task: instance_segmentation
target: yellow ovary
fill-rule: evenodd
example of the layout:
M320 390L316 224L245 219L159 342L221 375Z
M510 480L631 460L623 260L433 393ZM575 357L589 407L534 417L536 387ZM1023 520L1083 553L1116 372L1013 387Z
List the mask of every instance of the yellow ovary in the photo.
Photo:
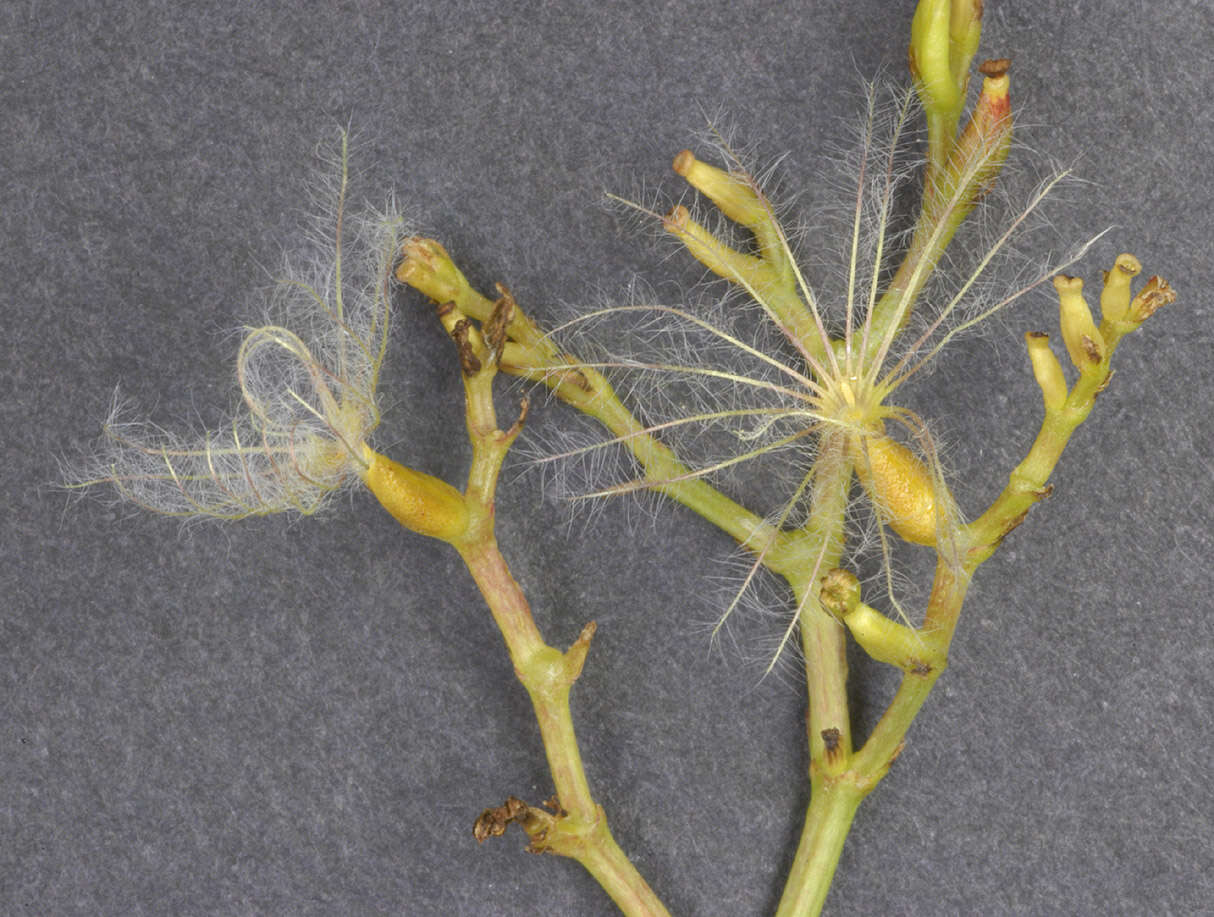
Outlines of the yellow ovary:
M855 439L852 448L856 471L861 482L879 507L886 521L895 532L908 542L930 546L936 544L936 498L932 478L923 462L905 446L882 433Z
M455 488L438 478L406 467L364 445L363 451L368 467L363 473L363 481L387 511L404 526L415 532L448 541L456 539L466 531L468 523L468 511L463 495Z

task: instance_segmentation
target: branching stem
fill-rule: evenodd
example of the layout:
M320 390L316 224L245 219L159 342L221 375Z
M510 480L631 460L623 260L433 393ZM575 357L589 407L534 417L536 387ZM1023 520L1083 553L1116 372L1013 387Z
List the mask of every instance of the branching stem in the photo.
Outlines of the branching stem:
M628 917L669 917L668 912L610 834L604 809L592 797L575 734L570 705L571 688L580 675L595 631L595 622L589 622L566 653L547 644L536 625L524 593L512 575L495 539L494 496L502 461L520 431L527 411L525 401L518 421L507 431L499 429L492 391L497 356L492 341L486 342L479 332L472 331L458 308L448 305L439 310L441 319L458 346L466 397L466 419L473 455L465 496L469 522L465 532L450 541L459 552L483 596L504 639L518 679L528 691L534 709L556 793L554 813L513 800L516 805L506 820L518 821L531 838L530 850L551 852L577 859L595 878Z
M536 709L560 803L556 816L533 809L523 823L537 849L547 849L579 859L628 914L662 914L661 906L611 838L601 809L593 802L579 756L569 711L569 690L580 672L594 624L590 624L567 654L544 643L492 537L492 491L502 459L520 426L503 433L497 429L489 383L497 367L547 385L557 396L601 422L630 451L644 471L635 483L668 495L731 535L763 565L789 582L797 609L783 640L799 632L807 678L811 800L777 917L815 915L823 906L851 823L863 798L881 781L902 749L908 729L947 664L948 650L973 573L1049 491L1048 480L1066 445L1111 377L1109 360L1121 338L1175 294L1157 277L1130 303L1128 285L1138 261L1123 255L1108 303L1110 313L1098 330L1079 302L1081 283L1072 277L1055 279L1063 300L1063 336L1080 376L1070 392L1041 332L1029 335L1029 352L1045 401L1045 416L1035 442L991 507L972 523L935 522L937 568L922 626L899 623L860 603L858 590L837 609L837 594L824 599L823 581L840 571L854 468L848 423L814 422L820 450L794 501L813 483L808 519L800 528L783 528L784 517L770 523L725 496L692 471L656 435L662 427L645 427L622 403L599 370L564 353L517 308L507 292L495 303L475 292L438 243L414 239L396 276L447 305L444 320L462 348L481 348L464 363L474 461L467 494L471 521L468 533L457 545L488 601ZM988 155L966 155L950 165L959 186L940 203L941 188L931 184L910 252L872 313L867 348L887 348L976 196L1001 163L1000 137L993 135ZM846 689L846 632L873 658L899 667L904 675L891 703L861 748L854 748ZM503 327L508 340L491 352L467 334L455 334L455 315L476 317L484 327ZM935 519L946 519L953 500L941 481L931 503ZM987 79L993 103L1007 102L1001 73ZM913 467L893 466L906 485ZM502 302L509 301L509 324L502 325Z

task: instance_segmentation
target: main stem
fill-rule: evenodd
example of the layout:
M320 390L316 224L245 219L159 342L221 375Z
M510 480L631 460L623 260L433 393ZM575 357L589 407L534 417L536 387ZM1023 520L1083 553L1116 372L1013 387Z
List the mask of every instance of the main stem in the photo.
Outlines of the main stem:
M829 891L846 838L864 793L846 783L835 780L818 779L812 782L811 801L798 847L777 912L775 917L800 917L819 914Z
M818 592L822 576L838 565L844 546L844 525L852 472L842 437L830 434L823 436L822 449L814 468L815 481L809 521L800 531L797 563L781 563L798 600L800 630L809 692L808 731L810 753L811 800L800 841L777 913L778 917L818 913L835 870L851 821L864 794L840 779L851 756L852 740L846 689L847 670L843 627L819 605Z

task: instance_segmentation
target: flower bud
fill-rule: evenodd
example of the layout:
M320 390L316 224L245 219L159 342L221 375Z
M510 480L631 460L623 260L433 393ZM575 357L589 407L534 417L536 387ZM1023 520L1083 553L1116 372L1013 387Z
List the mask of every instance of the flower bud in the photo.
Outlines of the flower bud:
M858 438L852 444L853 460L858 478L880 510L886 521L896 533L908 542L931 546L936 544L936 498L934 482L924 463L906 446L881 432Z
M1044 332L1027 332L1025 337L1034 375L1042 391L1046 411L1055 411L1061 408L1067 397L1068 392L1061 364L1053 352L1049 344L1049 336Z
M978 68L983 75L982 89L969 120L958 139L956 151L951 159L960 169L974 170L969 182L980 193L987 191L1001 169L1009 152L1013 129L1008 71L1010 64L1008 59L984 61Z
M859 580L849 571L837 567L823 578L819 597L823 607L845 625L859 646L873 659L893 665L905 671L927 674L932 668L930 661L931 653L920 635L910 627L892 620L861 601Z
M368 465L362 473L363 481L387 511L403 526L418 533L450 542L464 534L468 525L468 510L463 494L441 479L406 467L363 444L363 459Z
M1104 274L1104 283L1100 300L1102 321L1119 322L1126 319L1130 304L1130 283L1141 271L1141 263L1132 254L1123 254L1118 256L1112 269Z
M399 282L410 285L438 303L463 300L463 294L470 289L467 279L456 266L443 246L435 240L415 237L405 241L401 249L402 259L396 268L395 275Z
M707 229L692 218L686 207L678 205L667 214L663 221L663 229L679 237L688 250L694 257L719 276L757 290L762 289L773 281L774 275L770 267L763 259L740 252L726 245Z
M1058 275L1052 280L1060 298L1060 322L1063 339L1072 362L1081 373L1088 371L1102 362L1105 356L1105 343L1094 322L1091 311L1082 294L1083 283L1080 278Z
M963 106L970 65L980 39L983 8L982 0L920 0L912 21L910 46L908 52L909 66L923 105L930 115L949 119L955 124Z
M887 617L870 606L861 603L845 617L844 622L856 642L871 658L897 667L905 671L916 671L924 674L930 670L920 658L926 655L922 639L910 628Z
M710 199L730 219L751 229L771 223L771 216L766 205L750 185L727 172L697 159L690 150L684 150L675 157L672 166L673 170L691 185Z
M934 193L924 205L931 219L947 218L955 225L965 218L983 195L987 193L995 182L1008 156L1014 128L1010 97L1009 60L1002 59L983 62L980 68L984 75L982 91L964 128L958 136L947 158L945 168L935 179Z

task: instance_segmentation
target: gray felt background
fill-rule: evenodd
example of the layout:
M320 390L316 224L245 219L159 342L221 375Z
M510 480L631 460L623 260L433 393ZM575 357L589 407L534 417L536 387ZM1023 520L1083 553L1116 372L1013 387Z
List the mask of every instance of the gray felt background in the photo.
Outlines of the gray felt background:
M701 110L724 110L762 160L788 152L781 176L812 205L821 152L839 141L857 109L859 80L883 69L901 79L911 1L704 2L557 3L9 2L0 7L0 210L4 284L0 362L0 912L14 914L609 914L612 905L574 862L524 854L521 834L476 847L469 830L476 813L512 793L538 802L551 792L531 712L478 596L452 551L404 533L363 493L340 499L326 518L196 527L71 500L53 488L58 459L91 449L116 384L159 423L217 422L232 396L233 336L306 219L315 146L348 122L364 137L356 157L367 199L394 189L419 226L443 239L482 289L501 279L541 321L559 304L593 303L634 276L699 278L695 267L600 205L602 189L679 195L668 161L703 124ZM891 775L862 808L827 906L831 914L1214 914L1213 687L1210 328L1214 18L1207 2L991 2L981 56L1010 56L1028 145L1090 179L1050 212L1060 238L1076 240L1115 223L1081 269L1089 279L1127 248L1182 294L1116 354L1117 376L1056 473L1056 493L979 573L945 674ZM592 783L623 846L676 915L750 915L773 909L807 803L803 691L793 665L764 681L743 650L709 654L702 624L715 616L729 540L676 507L649 521L623 501L579 522L516 464L500 493L500 537L550 642L566 646L589 617L600 626L574 705ZM970 511L992 496L1028 444L1040 406L1019 340L1025 329L1054 326L1052 297L1040 292L985 336L955 347L913 396L945 436ZM416 295L403 294L385 387L390 408L378 443L401 460L458 481L467 461L451 348ZM864 668L857 719L870 723L891 683ZM533 430L570 421L569 410L550 404L534 412Z

